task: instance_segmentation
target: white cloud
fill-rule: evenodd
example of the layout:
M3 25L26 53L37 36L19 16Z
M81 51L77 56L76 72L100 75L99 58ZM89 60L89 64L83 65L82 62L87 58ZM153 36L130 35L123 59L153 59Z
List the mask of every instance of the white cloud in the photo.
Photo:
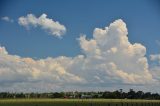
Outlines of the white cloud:
M42 14L40 17L36 17L36 16L32 14L29 14L26 16L19 17L18 22L19 24L27 28L30 28L30 26L36 27L40 27L48 32L50 32L48 33L54 36L61 37L62 37L63 33L64 35L66 31L66 27L58 22L59 21L54 21L53 19L47 18L47 15L46 14Z
M9 90L16 90L16 84L20 90L37 90L41 91L56 90L63 90L72 89L76 90L85 88L86 89L97 89L97 86L105 88L108 86L112 86L116 84L115 86L128 85L141 85L146 86L151 84L155 84L157 82L157 78L154 78L153 74L149 71L147 59L145 56L146 52L146 48L142 45L138 43L132 44L128 41L126 24L121 20L119 19L109 25L110 26L103 29L99 28L95 28L92 39L87 40L85 36L81 36L79 39L80 46L82 50L83 54L74 57L70 57L60 56L56 58L50 58L35 60L31 58L24 58L17 56L8 54L4 47L1 47L0 52L0 81L4 83L3 88L1 85L0 90L6 89ZM35 21L31 21L28 23L34 23ZM29 25L26 22L22 24ZM37 85L39 89L36 89Z
M152 54L151 56L150 54L150 59L153 61L160 61L160 54Z
M128 83L143 84L152 81L152 76L148 69L148 64L146 56L145 58L146 48L142 45L137 43L133 44L131 44L128 40L127 36L128 32L127 31L126 24L121 20L116 20L115 22L110 24L110 26L103 29L97 28L94 30L93 39L87 40L86 39L83 35L80 39L80 44L84 53L85 53L87 61L89 61L88 64L91 64L93 68L93 69L90 70L95 70L97 74L97 70L99 70L102 74L103 72L103 76L100 76L100 78L104 78L104 83L107 75L107 80L110 76L112 81L113 81L112 77L124 83Z
M5 21L13 23L14 21L14 20L6 16L1 18L1 19Z
M160 76L159 78L160 74L160 54L152 54L151 56L150 54L150 59L152 62L150 66L151 74L152 72L153 77L159 81L160 83Z
M41 83L43 83L44 84L43 89L49 85L53 84L55 86L60 86L64 84L66 85L70 85L78 83L85 83L85 80L80 77L80 76L72 74L73 73L68 72L60 62L57 61L65 61L65 58L61 57L55 58L49 58L38 60L34 60L31 58L22 58L18 56L14 55L10 55L6 53L8 52L3 50L6 48L2 47L0 49L0 83L5 86L6 84L10 84L10 86L19 85L21 86L26 83L28 84L35 85ZM32 88L32 86L28 87L26 89ZM1 86L0 89L1 90L2 90ZM69 59L68 57L67 59Z

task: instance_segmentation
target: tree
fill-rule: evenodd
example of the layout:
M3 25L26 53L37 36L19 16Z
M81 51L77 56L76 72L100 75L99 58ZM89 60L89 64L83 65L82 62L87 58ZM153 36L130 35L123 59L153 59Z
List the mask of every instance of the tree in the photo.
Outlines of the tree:
M131 90L128 92L127 98L132 99L134 99L136 95L135 91L133 89L129 89Z

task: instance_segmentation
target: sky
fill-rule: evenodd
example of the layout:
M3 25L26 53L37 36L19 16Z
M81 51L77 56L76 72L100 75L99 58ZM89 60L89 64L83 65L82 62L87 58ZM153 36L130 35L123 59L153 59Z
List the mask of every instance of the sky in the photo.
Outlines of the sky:
M160 2L157 0L136 0L132 1L124 0L100 0L102 1L96 0L93 1L89 0L71 0L67 1L59 0L40 0L36 1L30 0L16 0L12 1L6 0L1 0L0 3L0 85L0 91L21 92L21 91L28 92L32 91L39 92L60 91L77 90L81 91L106 90L116 90L121 88L125 90L132 88L136 90L141 90L155 92L160 92L158 88L160 84L160 50L159 52L160 44Z

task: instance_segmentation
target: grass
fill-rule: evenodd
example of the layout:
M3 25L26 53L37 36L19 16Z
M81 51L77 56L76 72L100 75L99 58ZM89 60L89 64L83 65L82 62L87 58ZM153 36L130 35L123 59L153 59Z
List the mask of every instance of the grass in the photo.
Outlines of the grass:
M138 100L122 99L1 99L0 102L0 106L160 106L160 100Z

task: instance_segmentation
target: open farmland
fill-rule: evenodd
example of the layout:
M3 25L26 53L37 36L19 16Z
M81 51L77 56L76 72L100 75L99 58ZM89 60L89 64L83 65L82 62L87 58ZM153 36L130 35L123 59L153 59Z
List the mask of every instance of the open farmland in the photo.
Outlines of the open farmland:
M0 106L160 106L160 101L158 100L137 100L121 99L1 99L0 102Z

